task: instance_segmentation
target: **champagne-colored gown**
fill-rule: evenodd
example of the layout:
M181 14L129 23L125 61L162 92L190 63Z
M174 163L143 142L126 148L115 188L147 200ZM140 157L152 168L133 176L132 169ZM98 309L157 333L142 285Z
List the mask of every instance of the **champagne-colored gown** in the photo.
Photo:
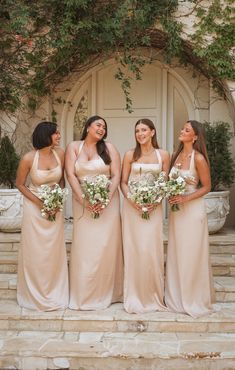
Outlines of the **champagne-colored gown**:
M214 298L214 294L209 254L208 226L204 199L201 197L179 205L180 210L176 211L170 211L169 224L169 235L167 255L165 301L168 308L173 311L181 313L185 313L193 317L198 317L210 313L212 309L211 303ZM193 151L190 162L190 166L189 170L180 170L181 176L193 176L198 184L198 175L195 166L194 158L195 152ZM193 185L187 184L186 193L191 193L196 190L197 184Z
M85 208L73 197L73 236L70 261L70 299L69 308L81 310L97 310L107 308L111 303L122 301L123 279L123 263L119 197L119 196L119 193L117 190L107 208L105 208L98 219L93 219L90 212ZM81 184L85 177L92 177L97 175L104 174L110 179L110 165L106 165L101 157L85 162L80 159L79 155L84 142L78 142L79 148L79 153L75 165L76 176Z
M62 212L56 213L56 221L50 221L42 217L39 207L32 202L28 198L24 197L22 226L21 237L21 245L19 250L18 263L18 274L17 299L20 306L31 309L47 311L67 308L68 304L68 276L67 261L64 237L64 225ZM37 197L39 188L41 184L53 185L60 182L62 171L60 159L56 152L53 151L58 163L56 167L50 170L39 170L38 165L39 153L37 150L30 173L31 182L29 188Z
M155 311L161 311L166 309L163 302L164 290L164 258L162 220L162 206L160 203L155 210L151 212L149 220L142 219L141 214L124 198L122 223L123 227L124 272L124 308L129 313L141 313ZM131 167L130 179L138 179L139 176L147 176L150 174L158 175L162 169L162 162L160 154L156 149L156 153L159 163L155 164L149 164L134 162Z

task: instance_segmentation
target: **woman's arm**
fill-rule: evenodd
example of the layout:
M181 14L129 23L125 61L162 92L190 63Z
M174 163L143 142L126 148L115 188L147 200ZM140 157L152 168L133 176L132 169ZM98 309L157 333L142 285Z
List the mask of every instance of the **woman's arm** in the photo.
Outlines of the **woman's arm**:
M16 182L16 186L22 194L30 200L41 209L43 206L43 202L37 197L25 186L26 180L32 165L34 156L36 154L33 152L29 152L21 159L17 172Z
M75 164L77 157L77 147L76 149L77 143L75 142L71 142L73 143L68 144L65 154L65 169L67 178L69 183L71 187L75 198L80 204L84 204L83 193L80 184L75 174Z
M131 170L131 163L133 155L133 151L129 151L125 153L123 160L121 176L121 189L124 197L127 198L128 193L129 191L128 182Z
M129 190L128 183L128 182L131 170L131 166L133 155L133 151L131 150L127 152L126 153L124 156L122 168L121 181L121 189L124 196L133 207L138 210L141 210L141 207L129 199L127 198Z
M116 148L112 144L108 143L106 143L111 159L110 170L111 174L110 172L111 177L110 180L111 180L111 184L109 188L109 196L110 200L118 187L120 183L121 173L121 164L120 155Z
M65 187L65 180L64 175L65 165L64 161L65 163L65 154L63 149L61 148L55 148L56 152L60 159L62 170L62 176L59 182L60 187L63 188Z
M168 176L170 164L170 157L169 153L165 150L160 150L160 152L162 159L162 172L163 170L166 174L166 176Z
M199 176L200 184L201 182L201 187L195 190L195 192L188 194L176 196L169 199L170 204L184 203L198 198L201 197L209 192L211 188L211 182L210 171L209 166L203 155L200 153L195 153L195 165Z

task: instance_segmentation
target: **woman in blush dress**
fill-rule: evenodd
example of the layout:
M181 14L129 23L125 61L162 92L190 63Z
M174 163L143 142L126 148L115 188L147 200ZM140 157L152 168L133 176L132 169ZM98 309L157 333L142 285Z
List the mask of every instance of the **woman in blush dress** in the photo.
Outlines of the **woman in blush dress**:
M150 203L147 207L150 214L150 220L141 219L141 211L139 206L131 201L128 197L129 188L128 181L133 179L138 181L141 176L158 176L161 171L168 173L169 165L169 155L165 150L159 149L156 136L156 130L152 121L148 119L142 119L136 122L135 128L136 148L125 153L123 162L121 186L124 197L123 212L123 238L124 260L124 308L129 313L141 313L166 309L163 301L164 291L164 258L162 220L162 205L160 204L155 208Z
M66 169L67 177L73 191L73 235L70 262L70 301L69 306L71 309L86 310L92 310L105 309L113 302L122 301L123 269L122 246L120 216L119 195L118 188L120 177L120 158L119 154L113 145L104 141L107 136L107 123L102 117L94 116L88 119L85 125L81 140L72 142L68 146L66 152ZM84 197L83 185L86 178L94 179L96 175L106 175L111 181L109 188L109 202L108 206L104 208L102 202L92 206ZM92 213L99 213L100 217L96 219L92 217Z
M52 186L57 183L64 188L64 151L58 147L60 139L60 133L56 124L51 122L41 122L36 127L32 135L34 149L23 156L19 165L16 182L18 188L24 196L22 229L21 234L21 245L19 250L18 263L18 272L17 299L20 306L26 308L45 311L63 309L68 306L68 276L67 261L64 237L64 229L63 216L62 212L55 211L47 215L55 215L55 221L49 221L47 217L42 217L41 212L43 204L39 197L40 185L47 185ZM26 179L29 174L30 178L30 185L26 187Z
M173 311L181 313L185 313L193 317L197 317L208 313L212 311L213 289L209 255L208 229L205 205L203 196L210 191L211 185L209 163L205 143L203 125L197 121L191 120L186 123L182 129L179 137L180 143L177 151L173 154L171 162L171 168L178 167L180 174L186 180L186 193L182 195L174 196L169 199L170 205L179 204L179 211L170 211L169 226L169 237L167 254L166 275L166 282L165 301L168 308Z

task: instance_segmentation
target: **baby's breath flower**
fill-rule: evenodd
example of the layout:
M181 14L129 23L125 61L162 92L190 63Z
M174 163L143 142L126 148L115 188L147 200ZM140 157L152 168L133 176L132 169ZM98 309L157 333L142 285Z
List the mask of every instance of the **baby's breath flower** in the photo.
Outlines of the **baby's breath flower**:
M83 198L86 198L91 205L94 205L100 203L102 204L102 208L106 208L109 203L109 186L111 182L106 175L101 174L93 177L88 177L84 178L81 185L84 193L83 194ZM99 213L93 211L92 216L94 219L99 218Z
M41 185L39 191L39 197L43 202L43 208L41 209L41 213L42 217L47 217L49 221L55 221L56 217L55 213L54 215L49 214L50 212L55 210L62 211L64 203L65 200L68 193L68 189L61 189L61 187L57 184L56 184L52 186L46 185Z
M165 178L165 173L161 172L157 178L152 175L147 174L145 175L141 175L141 177L137 179L132 179L128 181L129 191L127 197L135 203L141 207L142 212L141 217L147 220L149 219L149 214L148 209L145 205L153 205L156 207L161 201L164 198L166 185Z
M173 167L169 175L169 181L167 182L167 186L166 197L170 197L184 194L186 190L186 183L185 179L181 176L179 168ZM171 207L172 211L178 211L179 209L179 205L177 204L173 204Z

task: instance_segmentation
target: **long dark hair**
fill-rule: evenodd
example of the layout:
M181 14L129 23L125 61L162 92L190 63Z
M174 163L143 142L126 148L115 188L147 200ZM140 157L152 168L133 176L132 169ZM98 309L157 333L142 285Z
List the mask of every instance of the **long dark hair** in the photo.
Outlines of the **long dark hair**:
M45 121L38 123L33 132L32 137L32 143L34 148L37 149L42 149L42 148L50 146L52 143L52 136L57 130L57 124L53 122L48 121Z
M135 129L136 131L136 127L140 124L143 124L149 127L151 131L152 130L155 130L155 132L152 138L152 144L154 148L159 149L159 146L157 140L156 129L153 122L149 119L145 118L138 120L135 125ZM137 140L136 141L136 146L134 150L133 157L132 161L134 162L138 160L141 156L141 147Z
M81 136L81 140L85 140L86 137L88 133L88 129L91 124L96 121L102 119L105 124L105 134L102 139L97 142L96 145L98 155L103 159L104 163L108 165L109 164L111 163L111 158L106 144L104 140L107 136L107 124L104 118L101 117L97 115L90 117L86 122Z
M187 123L190 123L192 127L194 132L197 136L197 140L194 141L193 145L193 149L201 153L204 157L208 164L209 166L209 160L206 147L205 134L205 130L202 124L202 123L199 122L195 120L188 120ZM183 148L183 144L181 141L176 151L172 156L171 161L170 168L173 166L176 160Z

